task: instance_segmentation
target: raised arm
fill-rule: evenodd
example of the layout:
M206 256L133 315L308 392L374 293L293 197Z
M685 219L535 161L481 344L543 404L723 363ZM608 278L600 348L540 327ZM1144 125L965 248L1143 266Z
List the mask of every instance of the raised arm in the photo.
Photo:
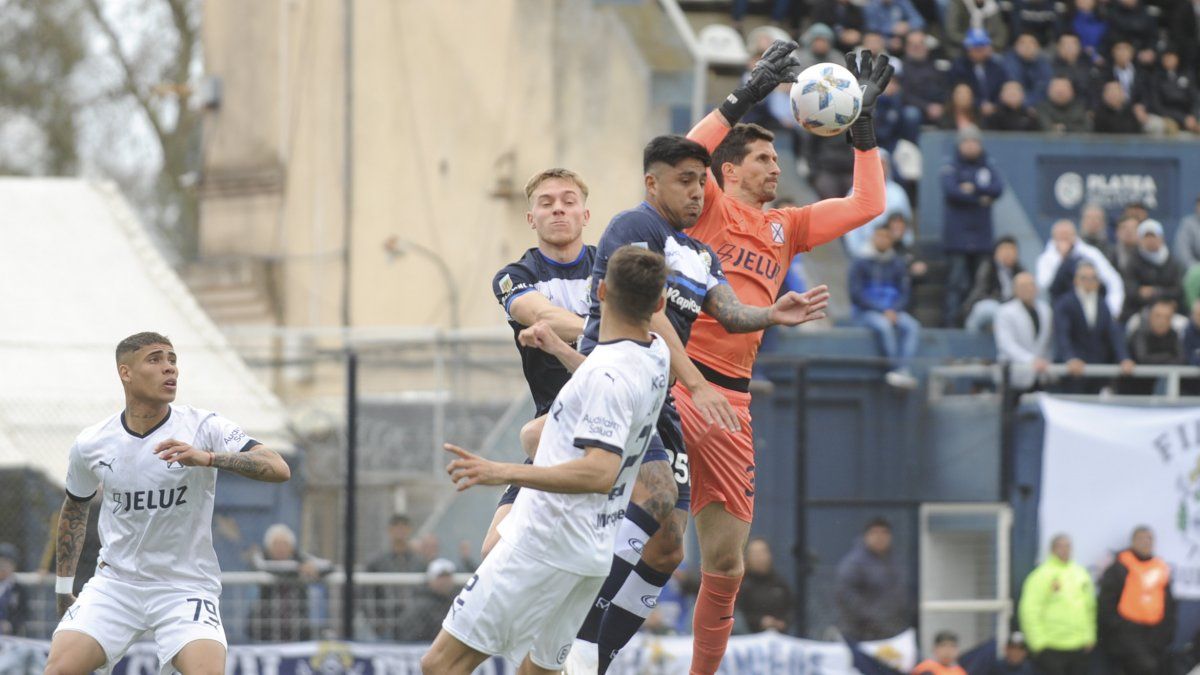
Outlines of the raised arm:
M62 616L75 600L73 592L74 576L85 538L91 502L91 498L84 500L75 499L68 493L61 508L56 535L56 596L58 615Z
M511 299L508 308L510 316L521 325L530 326L540 323L547 325L557 336L567 343L574 343L584 331L584 318L566 309L553 304L539 292L530 290Z
M284 482L290 479L290 469L285 460L276 452L261 444L257 444L241 452L212 452L196 448L182 441L170 439L161 443L156 447L155 454L164 461L177 462L185 466L218 469L238 474L251 479L266 482Z
M290 479L290 468L282 457L276 452L263 445L257 445L249 450L238 453L213 453L209 465L217 469L231 472L255 480L266 482L285 482Z
M746 305L741 302L728 284L720 284L711 289L706 296L703 310L714 318L730 333L745 333L758 331L773 325L794 325L824 318L824 310L828 303L829 294L826 285L819 286L802 293L790 292L781 297L772 305L763 307Z
M494 462L475 455L464 449L448 443L443 447L458 457L447 466L447 471L459 492L476 485L513 485L554 493L569 494L608 493L612 488L621 468L621 455L606 449L587 446L583 457L553 466L543 466Z

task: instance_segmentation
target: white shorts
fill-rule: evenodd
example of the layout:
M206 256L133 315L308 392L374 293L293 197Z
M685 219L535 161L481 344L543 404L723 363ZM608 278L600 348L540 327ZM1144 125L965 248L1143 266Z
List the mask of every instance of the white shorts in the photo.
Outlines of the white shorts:
M94 576L85 585L74 604L68 609L55 631L74 631L83 633L98 641L108 659L101 671L108 672L117 664L133 642L148 632L153 632L159 663L159 673L165 675L175 672L172 660L184 646L193 641L204 639L217 641L227 648L226 636L220 620L218 597L207 591L181 590L178 586L151 582L130 583L106 577Z
M551 566L520 551L501 538L456 599L442 625L448 633L470 648L485 654L502 656L518 663L528 654L536 666L552 670L562 668L575 637L600 590L605 578L574 574Z

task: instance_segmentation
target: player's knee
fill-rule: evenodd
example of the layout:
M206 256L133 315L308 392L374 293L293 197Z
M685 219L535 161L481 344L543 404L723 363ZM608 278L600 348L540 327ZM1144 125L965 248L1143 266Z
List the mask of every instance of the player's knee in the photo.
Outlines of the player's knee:
M668 543L658 546L648 546L643 550L642 559L648 566L657 571L665 573L671 573L680 566L684 557L684 548L681 544Z
M737 577L744 575L744 564L740 548L723 550L713 553L704 560L703 569L707 572L724 576Z
M207 664L187 668L180 671L183 675L224 675L224 662L217 664Z
M81 667L77 667L73 668L65 662L66 659L52 655L48 660L42 675L86 675L88 669Z
M445 672L443 661L440 654L434 649L430 649L421 657L420 662L421 671L423 675L434 675Z

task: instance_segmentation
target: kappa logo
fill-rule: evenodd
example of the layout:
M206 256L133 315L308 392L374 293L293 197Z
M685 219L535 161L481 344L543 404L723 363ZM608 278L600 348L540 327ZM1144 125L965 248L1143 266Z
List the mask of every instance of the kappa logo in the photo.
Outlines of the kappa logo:
M784 232L782 223L772 222L770 223L773 241L778 244L783 244L785 240Z
M641 599L642 604L648 608L652 609L657 606L658 599L658 595L643 595Z
M652 390L657 390L665 388L666 384L666 375L659 375L652 380Z

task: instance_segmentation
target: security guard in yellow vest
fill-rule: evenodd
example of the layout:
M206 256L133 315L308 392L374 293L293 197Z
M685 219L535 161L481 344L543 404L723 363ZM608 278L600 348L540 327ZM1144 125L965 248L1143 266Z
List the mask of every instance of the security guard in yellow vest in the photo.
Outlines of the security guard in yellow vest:
M1170 589L1170 569L1164 560L1153 555L1154 535L1148 526L1138 526L1133 533L1130 548L1120 552L1101 578L1098 609L1100 643L1119 675L1162 675L1167 670L1170 645L1174 637L1176 622L1176 605Z

